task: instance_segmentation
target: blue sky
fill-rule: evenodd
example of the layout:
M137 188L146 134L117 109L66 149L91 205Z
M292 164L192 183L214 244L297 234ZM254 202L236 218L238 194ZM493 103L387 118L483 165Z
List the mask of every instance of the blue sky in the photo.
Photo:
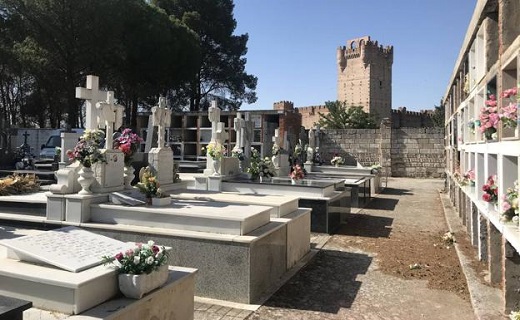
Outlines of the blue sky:
M271 109L274 102L284 100L293 101L296 107L322 105L325 101L336 100L336 83L337 79L336 58L337 47L346 45L347 40L367 35L384 46L394 45L392 108L403 106L410 110L432 109L434 105L438 105L445 92L477 0L259 0L235 0L234 16L237 22L236 34L249 33L246 71L258 77L257 93L258 101L251 105L243 104L241 110Z

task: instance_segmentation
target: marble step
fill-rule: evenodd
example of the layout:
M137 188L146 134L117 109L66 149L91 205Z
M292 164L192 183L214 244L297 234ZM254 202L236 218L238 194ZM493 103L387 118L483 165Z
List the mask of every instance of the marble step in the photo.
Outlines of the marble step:
M250 194L245 194L226 192L203 191L199 190L177 190L179 191L170 192L170 196L174 199L185 200L196 200L218 202L223 202L241 204L245 204L271 206L272 208L270 213L271 217L276 218L282 217L295 211L298 209L298 204L299 198L295 196Z
M112 204L92 204L90 221L99 223L133 225L194 231L235 235L245 235L269 222L272 208L267 206L262 206L213 202L190 200L172 200L170 205L161 207L145 206L127 206Z

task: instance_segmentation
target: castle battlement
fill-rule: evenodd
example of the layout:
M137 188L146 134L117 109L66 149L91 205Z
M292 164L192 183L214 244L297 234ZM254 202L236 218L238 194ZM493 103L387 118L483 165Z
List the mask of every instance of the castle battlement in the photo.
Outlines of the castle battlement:
M338 63L343 70L347 59L363 58L368 54L378 54L384 57L392 59L393 55L393 46L388 46L384 47L377 42L379 41L371 41L370 36L366 36L360 38L348 40L347 42L347 46L342 46L338 47L337 52Z
M299 113L304 114L313 115L318 113L316 112L328 112L328 108L324 105L320 105L318 106L314 106L298 107L297 110Z
M274 110L287 111L293 111L294 109L294 103L291 101L278 101L280 102L276 102L273 104L273 108Z

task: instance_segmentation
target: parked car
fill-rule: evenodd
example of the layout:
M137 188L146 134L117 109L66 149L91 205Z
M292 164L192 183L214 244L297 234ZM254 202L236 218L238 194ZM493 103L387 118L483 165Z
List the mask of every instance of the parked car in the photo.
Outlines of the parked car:
M61 146L61 139L60 135L51 135L45 144L42 144L40 153L39 154L39 158L42 159L54 159L56 154L56 148Z

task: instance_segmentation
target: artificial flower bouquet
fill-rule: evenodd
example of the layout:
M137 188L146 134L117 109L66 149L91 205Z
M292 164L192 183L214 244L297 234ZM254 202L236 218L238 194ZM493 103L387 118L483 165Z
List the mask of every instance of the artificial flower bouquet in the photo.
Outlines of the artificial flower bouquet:
M232 150L232 157L238 158L239 161L243 161L244 159L244 153L241 147L235 146Z
M125 165L131 165L133 155L137 152L141 143L144 140L140 137L130 129L126 127L118 137L114 139L114 149L117 149L123 152Z
M207 145L206 149L207 151L207 155L211 157L214 160L218 160L222 158L225 154L226 150L222 144L215 142L211 142Z
M503 199L502 206L502 215L504 219L508 221L514 219L514 218L518 219L519 213L518 193L520 189L519 188L519 184L516 180L513 187L507 188L506 192L503 196L502 201Z
M516 128L518 119L517 98L516 99L517 93L517 88L516 87L506 90L502 94L503 99L509 99L509 103L501 108L500 119L502 122L504 127L509 128Z
M482 187L484 194L482 195L482 199L486 202L490 203L495 204L498 202L498 187L496 183L497 181L497 176L495 175L491 175L493 176L489 176L486 182Z
M158 246L151 240L146 243L137 243L133 249L129 249L124 252L118 252L114 257L106 256L102 257L103 264L114 264L120 274L132 274L136 275L145 274L149 274L168 262L168 254L164 246Z
M377 174L382 171L382 167L379 163L375 163L377 164L374 164L370 167L372 175L373 174Z
M259 161L259 176L263 177L267 177L267 178L275 176L275 170L274 165L269 157L265 157Z
M145 194L145 198L159 197L157 198L164 197L162 190L160 189L160 185L155 175L150 167L145 167L147 168L142 168L139 174L140 180L136 185L139 191Z
M70 161L78 161L84 167L89 168L95 163L99 162L106 163L105 155L101 152L101 146L106 133L100 130L88 130L88 128L80 138L73 150L68 150L67 155Z
M463 180L465 184L470 184L468 185L474 186L475 182L475 172L473 169L469 169L463 176Z
M298 164L297 164L293 166L292 169L291 173L289 175L291 179L295 180L299 180L304 178L305 174L304 169Z
M498 111L496 96L491 94L488 101L487 99L485 103L485 107L481 108L479 119L480 122L479 131L484 134L486 139L497 139L497 131L498 125L500 121L500 115Z
M331 164L335 166L338 166L344 163L344 159L342 157L335 155L337 156L334 156L331 160Z

